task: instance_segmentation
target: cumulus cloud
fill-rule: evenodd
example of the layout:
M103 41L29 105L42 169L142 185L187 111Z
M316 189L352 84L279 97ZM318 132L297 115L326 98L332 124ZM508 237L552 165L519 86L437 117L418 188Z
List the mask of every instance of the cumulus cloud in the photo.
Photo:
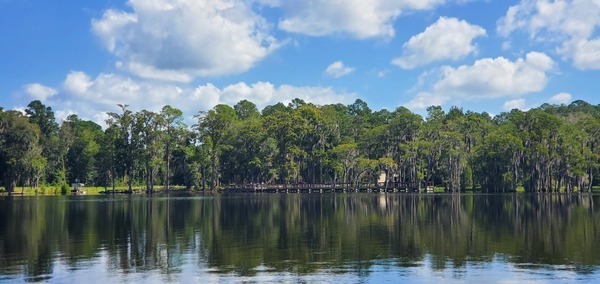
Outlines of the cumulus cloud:
M526 100L522 98L521 99L517 99L506 101L503 105L503 110L508 111L515 109L524 110L526 110Z
M342 77L348 75L353 72L354 72L355 68L345 66L343 62L339 61L336 61L328 66L325 71L325 74L332 77L337 78Z
M296 86L284 84L277 88L276 96L277 100L271 100L270 104L279 101L286 102L290 102L295 98L299 98L307 102L311 102L318 105L335 104L339 103L346 104L352 103L356 100L357 96L355 93L339 93L335 91L330 87L310 86Z
M77 94L81 94L86 93L92 83L90 77L86 73L79 71L71 71L67 76L64 82L63 81L63 86L68 92Z
M67 75L63 83L61 96L48 104L59 106L56 110L66 115L70 113L78 113L81 118L94 120L103 126L106 118L104 113L108 111L117 111L116 104L128 104L133 111L144 109L158 112L165 104L181 109L185 114L194 115L199 111L209 109L220 103L232 105L244 99L252 101L260 107L279 102L287 103L296 98L317 104L350 103L356 99L356 93L339 93L329 87L281 85L277 86L269 82L258 82L251 84L242 82L225 86L221 88L209 83L192 87L186 87L171 83L158 81L138 80L114 74L100 74L94 78L80 71L73 71Z
M503 57L499 57L494 59L489 58L478 60L472 65L464 65L457 68L449 67L442 68L442 74L443 78L434 85L435 92L445 92L456 96L471 97L496 98L510 96L520 96L524 94L542 91L548 80L548 72L553 69L555 64L552 59L543 53L533 52L526 55L525 59L520 58L514 61L511 61Z
M582 69L600 69L600 39L594 33L600 25L600 1L578 0L563 0L559 1L537 0L523 0L518 4L510 7L505 16L498 21L497 31L502 35L507 37L517 31L525 31L531 39L548 42L556 44L558 53L566 59L572 59L575 67Z
M499 20L497 29L500 34L506 36L517 30L525 30L533 38L548 40L556 39L557 34L546 34L555 32L574 37L583 38L587 38L591 36L595 28L600 25L600 19L598 15L600 12L600 4L598 1L580 0L561 0L557 1L541 0L523 0L518 4L510 7L505 16Z
M101 18L92 20L92 30L102 41L108 50L118 58L117 66L141 77L182 82L189 82L198 76L214 76L232 74L247 71L267 56L280 45L276 39L269 34L270 27L266 20L253 11L248 1L238 0L208 0L204 1L186 0L171 1L167 0L131 0L127 2L132 11L107 10Z
M571 102L572 100L572 95L568 93L560 93L550 98L549 102L552 104L567 104Z
M579 40L573 39L563 44L563 46L557 50L561 55L572 58L574 66L580 69L585 70L591 69L596 70L600 69L600 38L592 40L582 39Z
M473 44L473 40L478 37L487 35L485 29L478 26L470 24L466 21L453 18L440 17L437 22L426 28L425 31L412 37L405 43L402 55L394 59L392 63L406 69L410 69L437 61L462 59L468 55L477 51L477 47Z
M404 106L408 108L415 110L421 110L425 109L430 106L436 106L443 105L451 99L451 97L444 94L427 92L420 92L410 101Z
M268 3L272 6L277 6L283 9L285 15L279 22L278 27L284 31L314 36L322 36L334 34L344 34L360 39L379 37L380 38L392 38L395 33L393 22L402 14L408 11L429 10L449 1L446 0L372 0L368 1L360 0L341 0L337 1L323 0L306 1L302 0L270 1L260 0Z
M255 103L260 107L279 102L288 103L297 98L320 105L339 103L350 103L356 99L356 94L352 93L337 93L330 87L302 86L296 86L285 84L278 87L268 82L259 82L249 85L245 83L240 83L227 86L219 91L220 102L231 105L236 103L241 100L246 99Z
M522 58L512 61L502 57L477 60L473 65L465 65L455 68L447 66L440 68L435 75L439 77L432 83L423 85L419 88L429 88L430 90L421 92L406 105L414 109L422 109L437 102L441 104L450 100L478 99L519 98L525 95L543 90L548 82L548 74L555 66L554 61L544 53L532 52Z
M27 95L32 98L37 100L44 101L49 98L54 96L57 94L57 90L54 89L50 87L48 87L38 83L31 83L33 84L28 84L22 87Z

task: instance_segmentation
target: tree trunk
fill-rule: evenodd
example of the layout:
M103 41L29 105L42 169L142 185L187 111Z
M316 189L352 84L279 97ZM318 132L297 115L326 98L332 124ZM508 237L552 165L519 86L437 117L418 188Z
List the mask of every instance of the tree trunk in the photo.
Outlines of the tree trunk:
M131 167L128 171L127 175L128 177L128 183L127 181L128 187L128 191L129 193L133 193L132 185L133 179L133 171Z
M150 192L154 192L154 170L152 167L150 170Z
M111 171L111 176L112 190L113 194L115 191L115 175L114 168L112 168Z
M166 170L166 180L165 178L166 184L166 190L169 191L170 189L169 178L170 180L170 145L167 145L166 153L167 157Z
M334 170L333 185L333 189L335 190L337 182L337 170Z
M13 193L14 191L15 186L16 186L14 181L11 181L9 184L8 189L7 187L7 192L9 193Z
M588 192L592 192L593 186L594 177L594 173L593 168L590 168L588 175L589 177Z
M216 182L216 160L215 147L213 147L213 152L211 158L211 182L210 187L211 191L213 191L215 190Z
M201 173L202 177L201 181L202 191L205 191L206 189L206 171L205 166L202 166Z
M148 163L146 165L146 170L144 178L145 178L146 191L150 193L151 192L151 188L150 183L151 183L150 179L151 173L151 169Z

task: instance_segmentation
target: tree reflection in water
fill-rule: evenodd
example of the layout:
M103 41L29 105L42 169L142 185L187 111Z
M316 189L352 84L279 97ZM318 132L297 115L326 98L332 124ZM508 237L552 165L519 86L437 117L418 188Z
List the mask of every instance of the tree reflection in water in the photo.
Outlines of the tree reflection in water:
M166 197L115 196L99 197L1 197L0 202L0 272L1 277L21 276L30 281L52 280L58 262L72 270L101 265L101 270L126 274L154 271L163 275L165 281L176 281L182 270L190 262L201 271L212 274L230 274L240 277L251 277L259 273L288 273L307 276L324 270L332 274L354 273L360 276L372 273L374 267L382 265L410 270L428 264L430 269L441 271L453 268L459 273L474 264L484 264L499 260L513 265L519 269L563 269L579 274L594 273L600 264L600 212L595 209L599 196L580 194L500 195L454 194L312 194L212 195Z

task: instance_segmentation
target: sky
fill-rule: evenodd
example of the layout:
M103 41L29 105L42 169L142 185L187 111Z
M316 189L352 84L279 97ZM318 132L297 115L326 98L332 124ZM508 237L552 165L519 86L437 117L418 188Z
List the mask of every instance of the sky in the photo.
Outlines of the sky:
M337 103L350 104L360 98L374 110L387 109L392 111L401 105L424 116L429 105L440 105L445 109L455 106L468 110L496 114L516 108L526 110L545 103L567 104L575 100L583 100L595 105L600 103L600 7L599 0L225 0L95 0L83 1L61 0L0 0L0 105L5 109L24 109L31 100L39 100L52 107L59 122L71 113L103 125L107 112L119 112L118 104L127 104L131 110L159 111L166 104L182 110L188 121L193 121L193 116L218 104L232 105L244 99L254 102L261 110L264 106L299 98L318 105Z

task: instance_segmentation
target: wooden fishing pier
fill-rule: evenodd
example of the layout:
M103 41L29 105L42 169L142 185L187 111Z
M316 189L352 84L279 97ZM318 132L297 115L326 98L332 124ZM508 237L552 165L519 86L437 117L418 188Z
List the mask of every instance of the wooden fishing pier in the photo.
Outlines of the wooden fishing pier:
M266 193L304 193L345 192L429 192L433 192L433 183L422 184L420 188L418 183L410 182L390 182L388 185L376 183L360 183L356 184L342 183L298 183L276 184L232 184L221 187L223 192Z

